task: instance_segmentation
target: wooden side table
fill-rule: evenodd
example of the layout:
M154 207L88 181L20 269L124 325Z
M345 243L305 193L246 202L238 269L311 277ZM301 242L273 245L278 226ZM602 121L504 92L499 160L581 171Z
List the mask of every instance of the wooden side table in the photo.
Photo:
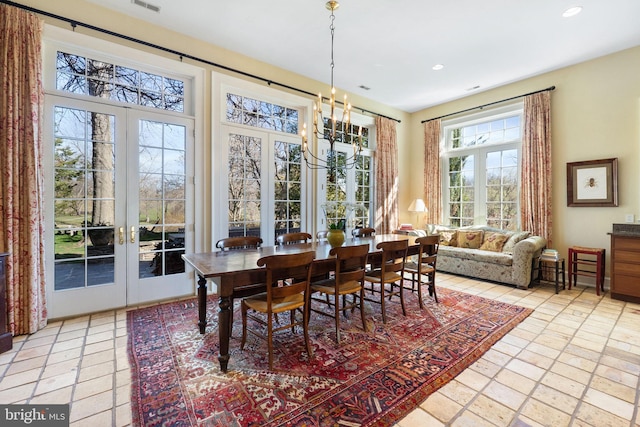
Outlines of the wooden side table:
M568 253L569 263L568 267L569 281L569 290L572 286L572 283L576 285L577 276L595 277L596 281L596 292L599 297L600 291L604 292L605 262L605 249L601 248L597 248L579 247L577 246L568 248Z
M533 260L534 264L532 270L532 278L539 283L545 281L544 277L553 277L555 285L555 293L558 295L559 291L560 277L562 280L562 289L564 290L566 286L565 283L565 258L560 258L556 260L547 259L539 258Z

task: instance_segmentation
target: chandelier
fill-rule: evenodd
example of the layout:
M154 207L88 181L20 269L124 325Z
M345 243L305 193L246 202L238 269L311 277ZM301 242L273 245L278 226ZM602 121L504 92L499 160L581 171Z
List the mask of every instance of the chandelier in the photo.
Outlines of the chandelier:
M336 110L336 99L334 81L334 47L335 17L334 12L339 6L339 1L327 1L326 8L331 11L330 20L331 44L331 90L329 98L324 98L320 92L313 106L313 123L310 135L313 146L318 147L317 140L326 140L329 144L329 150L326 157L316 156L308 146L307 129L306 123L303 124L302 137L302 154L309 169L335 169L339 166L349 169L354 167L357 161L357 156L362 150L362 126L359 127L357 137L354 136L351 124L351 104L347 102L347 95L345 94L343 99L342 118L338 121ZM335 146L337 142L351 145L353 153L344 154L344 159L339 156ZM325 99L329 100L330 116L325 118L322 112L322 104Z

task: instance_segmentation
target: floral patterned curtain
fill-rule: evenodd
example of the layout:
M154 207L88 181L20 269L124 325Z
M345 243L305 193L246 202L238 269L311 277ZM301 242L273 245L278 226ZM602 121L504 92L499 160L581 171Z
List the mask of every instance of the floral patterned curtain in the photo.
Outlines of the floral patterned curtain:
M551 151L550 106L550 91L544 91L524 97L524 131L522 147L522 159L521 178L522 188L520 198L521 224L522 229L543 237L548 240L547 246L552 247L552 174Z
M398 211L398 155L396 129L396 121L382 117L376 117L376 161L377 165L375 174L376 182L376 204L375 227L378 234L392 233L397 227L399 222Z
M42 21L33 14L5 4L0 4L0 110L0 251L9 253L7 265L7 301L10 332L15 335L33 333L46 325L45 283L43 226L44 220L41 119L43 111L43 100L41 47Z
M441 125L441 119L427 121L424 125L424 181L425 203L428 209L427 218L427 224L442 224L442 197L440 151Z

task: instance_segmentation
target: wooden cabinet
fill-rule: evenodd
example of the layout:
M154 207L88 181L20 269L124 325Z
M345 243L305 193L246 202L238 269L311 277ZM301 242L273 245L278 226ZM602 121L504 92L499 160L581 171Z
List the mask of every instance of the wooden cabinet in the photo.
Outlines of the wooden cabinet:
M614 231L611 235L611 246L612 250L611 257L611 294L612 298L631 302L640 303L640 234L635 235L628 233L616 233L614 226Z
M7 305L6 300L6 260L9 254L5 253L0 253L0 353L8 350L12 348L12 336L8 329Z

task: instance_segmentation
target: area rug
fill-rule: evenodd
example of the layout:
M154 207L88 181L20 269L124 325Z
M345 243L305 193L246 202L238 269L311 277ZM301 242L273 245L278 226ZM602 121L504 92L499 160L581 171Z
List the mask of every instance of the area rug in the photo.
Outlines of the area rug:
M229 369L226 374L221 372L217 358L218 351L217 296L210 296L208 302L208 324L205 335L199 334L197 324L197 300L193 299L147 307L128 312L128 348L132 373L132 417L134 426L390 426L408 414L430 395L474 362L497 341L531 313L529 309L442 288L438 292L440 304L428 298L424 309L420 310L415 293L406 292L407 317L403 316L398 302L387 303L387 324L382 323L379 304L371 304L366 307L368 331L364 333L358 310L342 322L341 345L336 345L333 319L317 315L310 317L310 335L314 353L312 358L306 354L302 332L283 331L275 336L274 371L268 371L266 342L249 336L244 350L240 352L241 318L238 305L234 314L236 320L230 345Z

